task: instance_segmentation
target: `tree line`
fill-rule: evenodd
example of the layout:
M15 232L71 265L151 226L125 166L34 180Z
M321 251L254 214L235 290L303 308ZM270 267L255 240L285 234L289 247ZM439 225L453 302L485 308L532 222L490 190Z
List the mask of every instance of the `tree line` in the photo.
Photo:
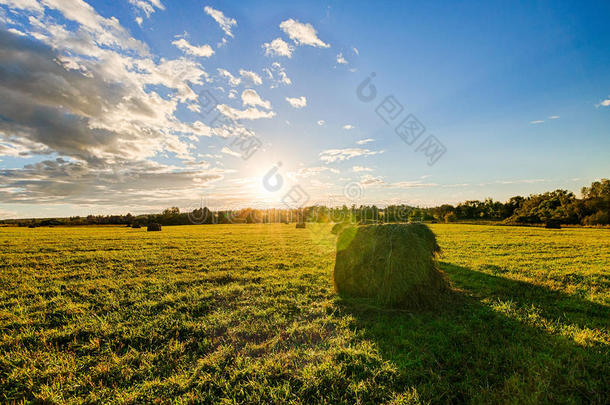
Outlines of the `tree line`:
M343 207L310 206L299 209L248 209L211 211L206 206L189 212L181 212L178 207L167 208L158 214L132 215L90 215L85 217L9 220L0 221L5 224L24 226L93 225L139 225L144 226L150 223L158 223L164 225L251 223L337 222L393 222L420 221L441 222L476 221L492 221L518 225L527 224L534 225L547 223L551 221L562 224L595 226L596 225L610 225L610 180L604 179L593 182L590 186L581 188L582 198L578 198L571 192L561 189L540 194L533 194L527 197L516 196L503 203L489 198L483 201L471 200L460 203L455 206L448 204L425 208L406 205L393 205L381 208L374 205Z

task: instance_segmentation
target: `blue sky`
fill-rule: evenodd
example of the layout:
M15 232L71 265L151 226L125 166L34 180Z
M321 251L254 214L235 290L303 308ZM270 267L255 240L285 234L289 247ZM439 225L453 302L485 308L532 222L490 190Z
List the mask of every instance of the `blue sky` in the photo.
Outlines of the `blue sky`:
M610 173L610 47L609 2L255 2L140 0L107 1L55 0L0 0L1 55L0 69L0 217L149 212L175 205L185 209L199 205L202 198L212 208L283 206L296 186L307 196L301 203L334 205L360 203L429 205L490 197L501 200L559 188L575 191ZM426 129L410 146L394 132L395 127L411 113ZM375 99L366 103L357 96L357 87L374 72ZM234 142L246 139L262 144L248 159ZM212 113L205 114L205 93L215 97ZM397 115L386 115L387 124L376 112L393 108ZM282 187L264 186L267 173L274 183ZM213 115L226 119L220 128Z

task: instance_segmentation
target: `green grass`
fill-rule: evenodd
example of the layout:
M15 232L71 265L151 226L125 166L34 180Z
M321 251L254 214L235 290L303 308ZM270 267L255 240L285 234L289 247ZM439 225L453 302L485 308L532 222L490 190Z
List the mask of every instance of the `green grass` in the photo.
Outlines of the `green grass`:
M441 266L454 288L440 307L421 312L380 310L338 297L331 289L336 240L328 225L298 230L292 225L165 226L161 233L114 227L64 228L0 228L0 401L131 403L151 402L300 403L458 403L606 403L610 395L610 229L547 229L464 225L432 225L443 251Z

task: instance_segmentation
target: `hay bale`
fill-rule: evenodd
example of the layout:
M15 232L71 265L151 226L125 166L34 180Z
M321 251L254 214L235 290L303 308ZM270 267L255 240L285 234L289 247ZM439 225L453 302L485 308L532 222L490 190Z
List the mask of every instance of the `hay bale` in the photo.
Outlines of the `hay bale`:
M352 227L347 227L338 235L336 261L333 275L335 290L342 296L372 299L375 304L388 307L427 307L439 300L439 294L446 289L446 283L438 267L437 256L440 252L440 248L432 231L425 224L387 224Z
M297 229L302 229L306 228L306 224L303 222L299 222L301 223L297 223L296 226Z
M148 225L147 230L148 232L155 231L161 231L162 229L162 228L161 224L157 223L152 223Z
M545 228L550 229L561 229L561 223L559 220L553 219L548 219L545 224Z

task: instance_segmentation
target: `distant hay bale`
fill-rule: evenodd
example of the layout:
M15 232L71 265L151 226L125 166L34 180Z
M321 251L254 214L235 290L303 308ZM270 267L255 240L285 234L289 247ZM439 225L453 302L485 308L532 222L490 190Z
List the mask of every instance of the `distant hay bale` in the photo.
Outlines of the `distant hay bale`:
M296 226L297 229L302 229L306 228L306 224L303 222L299 222L301 223L297 223Z
M389 307L412 307L419 308L428 306L438 301L440 293L446 289L446 283L438 267L437 256L441 251L434 234L425 224L388 224L351 227L347 227L338 235L336 261L333 275L335 290L343 296L372 299L378 305Z
M561 223L559 220L553 219L548 219L545 224L545 228L550 229L561 229Z
M155 231L161 231L162 229L162 228L161 224L157 223L152 223L148 225L147 230L148 232Z
M131 228L136 229L140 229L141 227L141 225L139 224L133 224L132 223Z

